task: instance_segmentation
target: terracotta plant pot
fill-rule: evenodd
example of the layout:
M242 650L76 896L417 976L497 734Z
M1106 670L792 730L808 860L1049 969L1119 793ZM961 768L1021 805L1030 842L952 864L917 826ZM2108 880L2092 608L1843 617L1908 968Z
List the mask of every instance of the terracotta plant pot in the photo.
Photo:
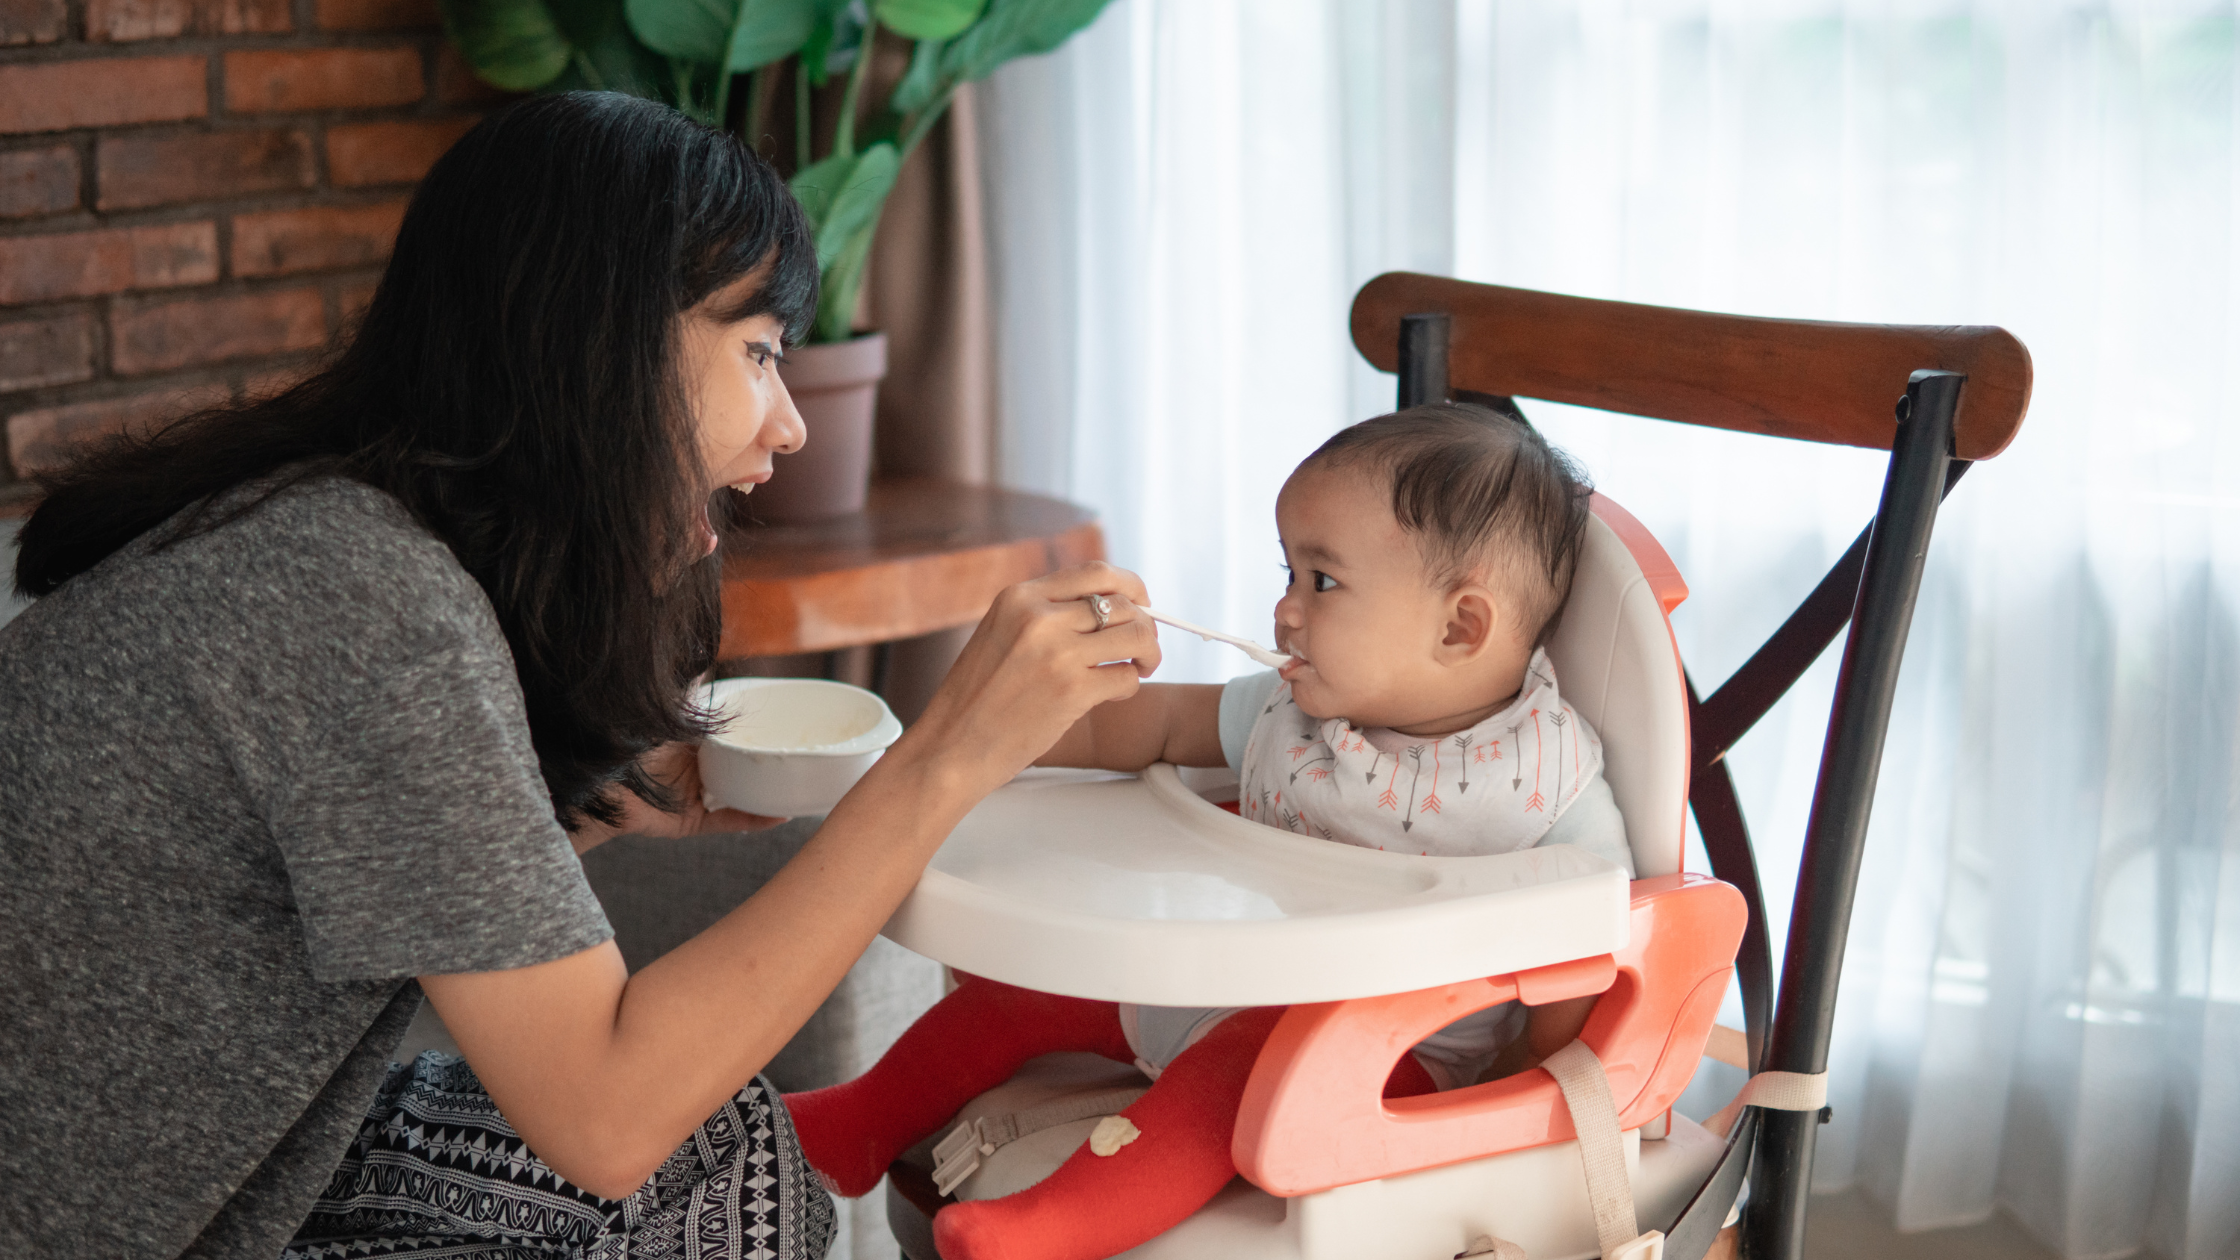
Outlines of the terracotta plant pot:
M747 510L754 520L774 524L793 524L829 519L861 511L865 503L871 464L873 419L878 384L886 372L886 337L875 331L844 342L799 346L789 351L780 373L804 422L808 438L799 453L776 456L772 478L753 492Z

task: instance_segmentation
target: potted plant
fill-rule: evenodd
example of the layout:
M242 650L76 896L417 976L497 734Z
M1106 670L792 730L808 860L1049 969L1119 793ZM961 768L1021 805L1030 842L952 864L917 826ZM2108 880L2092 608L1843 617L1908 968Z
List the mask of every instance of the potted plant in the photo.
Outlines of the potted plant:
M759 149L783 91L790 88L791 151L773 154L811 221L821 279L819 304L809 336L782 370L813 436L800 455L782 457L778 475L754 497L764 519L808 520L860 510L868 480L871 416L886 357L883 333L857 334L852 321L878 220L903 163L938 122L959 86L984 78L1011 58L1051 51L1096 17L1108 0L440 0L446 32L479 77L512 91L594 89L623 91L667 103L704 122L732 129ZM872 85L875 41L882 30L911 43L907 70L889 87ZM839 93L825 146L815 147L815 96Z

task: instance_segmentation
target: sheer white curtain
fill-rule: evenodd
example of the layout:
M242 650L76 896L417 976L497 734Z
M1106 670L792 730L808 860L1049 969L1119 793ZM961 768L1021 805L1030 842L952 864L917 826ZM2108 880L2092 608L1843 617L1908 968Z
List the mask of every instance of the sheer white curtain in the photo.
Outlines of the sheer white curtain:
M985 125L999 331L1002 464L1011 483L1067 495L1100 509L1113 553L1157 578L1156 599L1180 613L1265 637L1281 583L1271 521L1282 474L1349 418L1373 413L1392 393L1353 354L1343 315L1359 278L1392 267L1451 268L1451 7L1120 3L1057 54L1013 65L992 81ZM1222 678L1244 660L1231 650L1191 641L1169 642L1176 677Z
M1157 599L1186 615L1260 633L1277 592L1270 503L1283 474L1324 433L1389 406L1391 382L1358 366L1344 317L1358 283L1395 266L1604 297L1765 314L2010 327L2036 355L2037 395L2021 439L1963 480L1941 522L1890 738L1840 1006L1833 1124L1822 1131L1819 1186L1863 1185L1909 1230L1959 1224L2004 1208L2065 1256L2240 1257L2240 465L2240 15L2233 3L1910 0L1454 0L1377 4L1120 2L1080 40L997 77L988 137L1000 308L1006 476L1099 507L1116 560L1143 570ZM1715 686L1779 620L1872 512L1880 458L1526 403L1527 411L1665 540L1696 592L1676 621L1698 681ZM1825 720L1832 659L1737 749L1733 766L1772 886L1791 879ZM1244 662L1178 642L1173 677L1219 678Z

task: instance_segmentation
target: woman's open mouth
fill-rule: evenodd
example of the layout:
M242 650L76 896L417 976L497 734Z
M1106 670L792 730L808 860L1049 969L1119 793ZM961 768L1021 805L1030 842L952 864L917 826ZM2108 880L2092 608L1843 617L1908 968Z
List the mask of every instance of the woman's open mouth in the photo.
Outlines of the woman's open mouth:
M700 520L703 529L704 555L711 554L721 545L719 535L712 523L709 501L704 501L701 509ZM741 480L721 487L743 495L749 494L758 485L767 481L772 474L770 470L764 470Z

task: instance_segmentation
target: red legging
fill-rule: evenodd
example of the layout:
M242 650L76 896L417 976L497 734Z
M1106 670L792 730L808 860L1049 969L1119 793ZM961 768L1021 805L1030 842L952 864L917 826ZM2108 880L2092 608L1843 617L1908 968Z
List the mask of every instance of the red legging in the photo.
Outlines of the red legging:
M1143 1135L1107 1158L1081 1147L1046 1180L1004 1198L950 1205L935 1217L935 1239L946 1260L1101 1260L1155 1237L1194 1213L1235 1175L1230 1141L1246 1080L1284 1008L1253 1008L1226 1019L1171 1063L1149 1091L1122 1112ZM895 1157L951 1119L970 1099L1006 1081L1027 1059L1057 1051L1091 1051L1125 1064L1133 1062L1114 1004L1039 993L979 978L969 978L915 1023L871 1071L852 1082L785 1097L809 1162L844 1195L857 1197L873 1188ZM1412 1056L1402 1056L1384 1090L1387 1098L1431 1092L1434 1084Z

